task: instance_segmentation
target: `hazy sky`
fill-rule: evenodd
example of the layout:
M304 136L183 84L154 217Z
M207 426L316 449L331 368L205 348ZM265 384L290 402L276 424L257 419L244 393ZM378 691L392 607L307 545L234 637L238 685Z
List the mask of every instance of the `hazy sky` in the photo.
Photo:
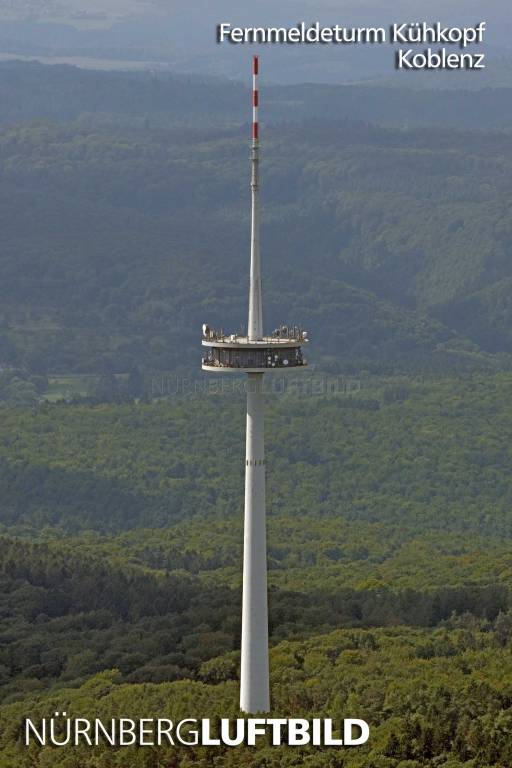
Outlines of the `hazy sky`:
M245 3L234 0L219 0L207 2L203 0L0 0L0 12L1 16L14 15L19 17L47 18L56 12L63 16L103 14L111 18L142 16L150 17L156 13L176 17L183 13L187 15L196 14L198 23L203 18L247 19L259 23L271 24L284 17L291 23L304 17L315 18L330 17L343 23L344 19L371 19L391 21L398 17L408 20L434 17L475 20L484 17L497 19L510 30L512 12L508 0L298 0L292 2L285 0L261 0Z
M210 73L238 78L245 75L247 54L251 53L247 46L217 45L215 41L216 24L223 21L242 26L290 26L300 21L349 26L388 25L394 22L437 21L450 25L471 25L483 20L488 21L485 42L489 54L500 57L511 56L512 12L509 0L262 0L245 4L238 0L92 0L0 0L0 52L11 51L32 55L69 56L73 54L101 58L134 58L162 62L178 71ZM310 81L341 82L393 75L393 51L382 46L314 46L265 46L264 51L269 79L285 82ZM21 26L5 28L6 20L31 20L31 27ZM55 26L55 22L70 24L69 31Z

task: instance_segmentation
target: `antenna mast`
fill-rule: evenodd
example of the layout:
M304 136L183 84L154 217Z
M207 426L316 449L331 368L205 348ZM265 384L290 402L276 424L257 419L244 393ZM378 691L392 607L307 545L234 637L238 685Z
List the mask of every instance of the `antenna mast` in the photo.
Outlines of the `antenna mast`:
M262 338L263 331L262 316L262 300L260 254L259 239L259 135L258 109L259 97L257 78L258 78L259 62L258 56L253 56L253 117L251 155L251 164L252 168L251 181L252 206L251 227L251 258L249 304L248 327L248 341L256 341Z

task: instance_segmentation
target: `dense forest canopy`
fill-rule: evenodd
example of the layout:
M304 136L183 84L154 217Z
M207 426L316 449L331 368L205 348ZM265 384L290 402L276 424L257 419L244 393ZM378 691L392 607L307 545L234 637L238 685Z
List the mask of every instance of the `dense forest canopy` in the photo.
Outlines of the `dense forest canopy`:
M510 453L512 379L508 373L493 376L473 374L433 381L397 378L377 384L362 379L360 392L332 395L268 395L266 419L270 515L309 515L356 521L385 522L409 530L445 530L511 537L510 489L507 477ZM3 410L0 425L0 468L3 490L3 522L34 532L48 525L69 533L88 530L104 532L143 527L160 527L197 516L224 518L240 514L243 494L244 416L243 394L182 395L161 402L118 405L43 405L36 408Z
M271 662L274 712L289 715L349 714L369 719L373 735L368 750L343 754L344 765L377 768L453 766L506 766L510 691L503 676L510 664L512 617L509 494L510 375L473 374L441 379L390 378L351 394L268 397L269 562ZM4 730L0 765L59 763L61 752L20 749L11 739L24 715L48 716L65 703L70 712L106 715L121 705L128 714L236 714L236 685L239 665L243 398L181 396L161 403L52 405L4 410L0 430L3 534L0 540L0 665ZM208 764L209 755L174 751L167 756L178 765ZM81 765L108 765L109 752L77 756ZM268 752L268 765L294 764L292 753ZM141 765L156 768L163 755L144 750ZM476 735L468 739L468 716L477 707ZM329 766L336 756L322 749L317 765ZM134 765L132 753L119 753L120 765ZM248 765L259 765L264 751L244 758ZM489 720L498 716L504 733L498 737Z

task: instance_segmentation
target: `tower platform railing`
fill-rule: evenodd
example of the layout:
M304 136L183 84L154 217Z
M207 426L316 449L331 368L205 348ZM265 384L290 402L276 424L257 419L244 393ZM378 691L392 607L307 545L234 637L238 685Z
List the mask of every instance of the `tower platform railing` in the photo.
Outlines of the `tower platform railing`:
M203 329L203 338L202 343L205 348L202 360L202 369L207 370L221 370L249 372L266 372L277 368L286 370L306 366L307 362L303 355L302 346L308 342L307 333L299 328L291 331L286 327L274 331L272 335L262 337L256 340L249 340L247 336L236 334L225 335L223 331L216 331L205 325Z

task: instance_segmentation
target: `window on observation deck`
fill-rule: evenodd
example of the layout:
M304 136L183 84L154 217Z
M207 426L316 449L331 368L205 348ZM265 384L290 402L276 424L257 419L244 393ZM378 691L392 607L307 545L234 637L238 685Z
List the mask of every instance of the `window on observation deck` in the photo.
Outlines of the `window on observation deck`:
M302 352L300 348L289 348L277 349L269 348L251 349L221 348L213 347L208 350L205 360L206 364L218 367L239 368L260 368L295 367L303 364Z

